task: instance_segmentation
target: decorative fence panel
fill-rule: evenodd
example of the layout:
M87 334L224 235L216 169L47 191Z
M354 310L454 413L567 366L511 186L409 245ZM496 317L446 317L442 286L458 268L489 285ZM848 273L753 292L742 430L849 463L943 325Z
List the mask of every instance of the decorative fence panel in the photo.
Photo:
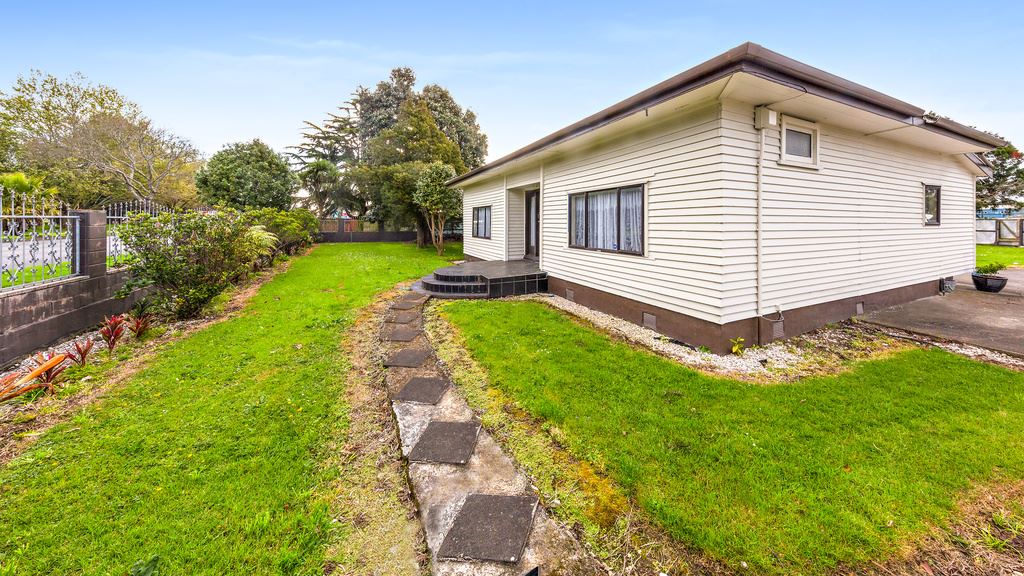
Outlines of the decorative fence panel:
M67 206L58 200L31 192L11 190L0 187L0 290L11 290L64 279L80 273L79 241L80 223L78 216L70 213Z
M170 208L149 200L135 200L107 205L103 208L106 213L107 241L107 253L108 267L117 268L124 265L130 256L126 250L123 241L119 235L120 228L127 220L136 214L145 213L155 216L161 213L170 211Z

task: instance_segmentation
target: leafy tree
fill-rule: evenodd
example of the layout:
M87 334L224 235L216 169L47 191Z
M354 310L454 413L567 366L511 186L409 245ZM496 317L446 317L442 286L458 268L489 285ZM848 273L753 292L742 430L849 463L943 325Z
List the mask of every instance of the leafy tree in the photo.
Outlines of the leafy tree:
M63 80L34 70L30 75L19 77L10 92L0 92L0 163L9 169L16 168L34 174L45 175L49 184L57 187L63 199L74 206L91 207L108 201L129 198L159 198L177 204L178 194L190 199L195 197L190 178L182 178L195 170L189 167L198 160L198 154L187 141L153 126L136 105L110 87L90 84L80 73Z
M461 108L455 101L447 89L435 84L423 87L422 96L431 112L440 130L459 147L463 163L467 169L474 169L484 164L487 152L487 137L481 131L475 115L471 110Z
M428 226L426 218L413 199L420 174L432 161L451 165L456 173L465 171L458 146L440 131L424 100L419 97L405 101L401 109L397 123L382 132L370 142L367 148L365 162L351 170L361 190L374 194L375 205L386 206L390 213L379 216L411 220L416 224L418 244L423 247Z
M440 257L444 251L444 230L447 220L460 217L462 212L462 190L452 188L446 185L447 181L456 176L456 170L450 165L440 162L433 162L422 169L416 183L416 189L412 198L425 217L432 241Z
M298 176L303 188L308 194L302 202L308 207L315 207L318 217L324 217L334 213L339 209L338 195L343 185L342 176L336 165L325 159L319 159L311 162L299 171Z
M344 184L338 197L339 207L359 218L377 222L382 229L386 221L400 226L421 216L418 210L410 207L408 191L414 188L417 175L412 165L404 165L407 161L381 158L380 137L395 127L402 117L403 108L411 101L419 101L425 105L437 128L455 145L461 161L451 164L461 170L481 165L486 155L487 139L481 132L474 113L460 107L446 89L437 85L428 85L418 94L415 90L415 75L410 68L395 68L388 79L378 83L373 89L359 87L348 102L321 124L307 122L302 143L293 148L293 156L302 168L317 160L326 160L335 164L341 172ZM438 160L452 163L451 159L423 157L416 161L430 162ZM407 200L396 205L389 204L395 198Z
M0 173L0 205L5 213L11 214L15 213L15 207L26 201L31 203L33 212L45 211L51 213L57 213L60 208L57 198L57 189L53 187L47 187L42 176L33 176L20 172L12 172L10 173Z
M404 67L392 69L389 79L378 83L373 91L361 86L357 89L350 104L356 120L355 125L359 144L362 148L359 152L366 152L370 142L386 130L394 126L398 121L403 104L415 96L414 86L416 80L415 75L411 68Z
M993 167L993 176L979 180L976 190L977 209L1007 207L1019 207L1024 206L1024 155L1011 144L1008 144L985 155Z
M110 175L115 178L137 199L154 199L162 193L164 183L173 179L198 158L198 152L188 141L173 134L166 130L154 127L149 119L139 116L132 118L112 113L101 113L94 115L77 127L66 147L70 157L78 158L84 167Z
M201 199L212 204L225 204L231 206L273 207L284 209L290 208L293 194L299 183L285 159L257 138L251 142L230 144L215 154L196 176L196 183Z

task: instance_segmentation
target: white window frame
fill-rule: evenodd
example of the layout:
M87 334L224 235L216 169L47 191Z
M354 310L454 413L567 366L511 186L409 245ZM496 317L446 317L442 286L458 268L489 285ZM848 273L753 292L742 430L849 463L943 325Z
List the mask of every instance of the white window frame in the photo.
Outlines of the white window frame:
M781 124L780 155L779 164L806 168L819 169L819 151L820 131L817 123L811 122L790 117L783 116ZM786 136L789 129L809 134L811 138L811 158L786 154Z
M942 186L937 184L922 184L922 222L925 227L937 227L941 226L942 198ZM936 200L935 221L929 222L927 218L927 196L929 188L934 189L936 196Z

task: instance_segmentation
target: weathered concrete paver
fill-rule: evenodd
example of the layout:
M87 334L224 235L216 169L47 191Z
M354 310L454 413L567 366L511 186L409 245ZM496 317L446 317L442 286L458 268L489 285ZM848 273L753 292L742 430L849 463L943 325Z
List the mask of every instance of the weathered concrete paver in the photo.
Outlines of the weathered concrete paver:
M386 382L399 429L403 455L409 460L409 480L418 505L435 576L520 576L539 566L543 574L595 575L608 573L583 547L567 528L555 522L537 502L537 495L529 479L486 431L479 427L476 415L437 364L425 335L420 333L412 342L386 342L391 350L427 350L423 363L410 367L411 362L391 363L397 354L389 356ZM465 464L416 461L421 457L415 453L421 441L433 443L431 425L477 426L476 442ZM419 307L397 313L415 315L404 319L409 326L419 328L423 325ZM451 456L454 443L449 443L444 454ZM382 337L395 326L384 324Z
M451 385L448 379L440 377L417 377L411 378L401 390L394 395L394 400L401 402L407 402L433 405L438 403L443 395Z
M431 356L431 350L422 348L404 348L394 353L385 360L384 367L395 367L416 368L422 366Z
M480 427L479 423L472 421L459 421L451 422L432 420L427 426L419 437L414 447L408 454L408 459L412 462L426 462L452 464L464 464L468 462L476 446Z
M474 494L467 497L439 549L437 556L443 559L461 559L470 558L512 563L519 561L528 537L538 501L534 495L522 495L514 496Z
M415 322L421 319L419 312L415 310L409 310L405 311L394 312L388 319L389 324L390 323L406 324Z
M416 338L422 331L417 328L415 328L407 324L397 324L386 330L384 336L385 340L393 342L410 342Z

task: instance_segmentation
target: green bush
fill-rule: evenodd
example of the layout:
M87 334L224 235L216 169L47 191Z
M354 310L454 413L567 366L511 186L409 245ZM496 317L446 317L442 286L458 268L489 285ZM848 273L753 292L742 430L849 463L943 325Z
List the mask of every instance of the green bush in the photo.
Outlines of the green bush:
M278 241L273 254L293 254L302 247L309 246L314 242L319 231L319 220L311 211L304 209L282 210L275 208L259 208L247 210L243 215L246 222L251 225L259 225L275 235Z
M1006 264L999 262L991 262L989 263L983 264L976 267L975 273L983 275L994 275L1006 268Z
M256 262L272 253L278 239L263 227L250 224L239 212L232 209L219 209L215 212L174 212L157 215L139 214L125 222L119 232L126 248L132 255L128 265L133 275L129 287L154 286L157 292L156 298L165 310L180 318L194 317L215 297L232 283L246 277L253 269Z

